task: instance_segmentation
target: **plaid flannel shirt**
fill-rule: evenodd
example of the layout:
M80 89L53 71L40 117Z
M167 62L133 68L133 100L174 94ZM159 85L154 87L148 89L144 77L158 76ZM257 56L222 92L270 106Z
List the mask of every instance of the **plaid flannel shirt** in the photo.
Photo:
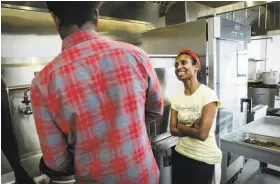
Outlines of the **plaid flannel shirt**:
M159 172L151 148L147 134L145 125L163 114L163 103L159 81L148 57L143 51L129 44L107 40L100 37L92 31L80 31L64 39L62 45L62 52L39 73L32 81L31 94L31 101L42 152L46 165L50 168L57 171L64 171L75 169L76 183L115 183L128 184L132 183L147 184L159 183ZM74 158L67 148L68 143L74 147Z

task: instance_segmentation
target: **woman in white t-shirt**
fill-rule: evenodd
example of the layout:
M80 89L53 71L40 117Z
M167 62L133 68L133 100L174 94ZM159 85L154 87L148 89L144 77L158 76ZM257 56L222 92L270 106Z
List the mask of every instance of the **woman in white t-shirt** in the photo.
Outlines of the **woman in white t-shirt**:
M172 155L172 184L207 184L211 182L214 171L215 165L221 162L222 154L216 143L215 135L215 131L217 111L220 106L220 103L216 94L213 90L198 81L198 75L201 67L199 57L189 49L182 49L179 53L176 59L175 66L175 72L178 79L184 83L185 90L174 96L171 105L171 111L170 130L173 136L179 136L178 142Z

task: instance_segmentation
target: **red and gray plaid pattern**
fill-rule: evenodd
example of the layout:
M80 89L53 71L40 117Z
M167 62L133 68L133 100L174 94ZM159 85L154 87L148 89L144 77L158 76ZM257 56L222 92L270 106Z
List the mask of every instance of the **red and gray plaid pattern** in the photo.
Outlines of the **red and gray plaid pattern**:
M102 39L93 32L89 31L81 31L63 39L62 53L44 68L32 81L31 98L35 121L43 155L46 165L55 171L66 171L71 167L73 159L66 145L71 144L74 148L74 161L77 183L115 183L128 184L132 183L147 184L159 183L159 172L154 158L146 131L146 124L162 115L163 105L159 81L148 57L143 51L129 44Z

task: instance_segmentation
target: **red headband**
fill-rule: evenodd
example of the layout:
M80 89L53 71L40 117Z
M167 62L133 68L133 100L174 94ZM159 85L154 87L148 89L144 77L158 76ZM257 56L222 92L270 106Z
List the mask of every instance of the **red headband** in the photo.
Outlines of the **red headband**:
M200 59L199 58L196 53L193 52L189 49L185 49L187 48L180 50L178 54L178 55L183 54L187 54L193 57L196 61L198 65L199 70L197 71L200 71L201 67Z

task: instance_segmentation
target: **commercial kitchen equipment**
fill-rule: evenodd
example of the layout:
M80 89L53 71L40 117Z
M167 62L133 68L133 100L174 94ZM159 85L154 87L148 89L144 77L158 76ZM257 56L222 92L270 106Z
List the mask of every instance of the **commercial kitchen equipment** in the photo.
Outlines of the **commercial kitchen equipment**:
M246 123L246 115L247 111L240 112L241 106L241 98L247 98L247 44L250 40L250 27L228 20L218 17L213 18L205 19L192 22L156 29L143 33L143 43L142 47L150 56L154 68L161 82L164 99L164 114L162 118L151 124L148 128L150 133L153 150L160 150L158 145L163 145L158 141L170 140L169 146L163 146L164 150L169 149L176 144L176 139L171 138L169 127L170 109L170 102L175 93L181 91L185 88L182 83L178 81L174 73L174 62L177 52L181 49L186 47L191 49L199 55L202 66L201 75L202 77L201 82L207 85L216 91L224 107L228 109L233 115L233 121L232 125L233 131ZM4 57L1 64L2 78L6 86L1 92L6 95L5 107L5 113L9 113L7 124L9 127L11 139L15 142L15 150L13 154L17 160L17 164L21 166L28 174L32 178L41 174L38 167L42 155L33 117L29 108L28 100L23 99L29 96L28 89L34 76L53 58L10 58ZM231 156L229 170L233 164L232 175L236 174L243 166L242 158L238 156ZM17 178L18 172L14 171ZM228 180L233 176L228 175ZM169 173L171 167L167 167ZM10 148L9 153L13 153Z
M216 124L216 129L215 131L216 139L218 147L220 147L220 138L226 135L231 132L232 132L233 114L232 112L225 108L220 108L218 111L217 115ZM230 159L230 155L228 155L228 159Z
M275 116L280 117L280 108L276 108L274 109L270 109L267 111L267 115L270 116Z
M247 123L249 123L259 119L266 116L267 115L267 111L268 107L267 105L252 105L252 109L249 111L252 113L248 113L247 116Z
M172 166L171 162L172 156L172 150L177 142L177 137L176 137L171 136L167 138L152 144L152 149L157 162L160 173L160 183L163 184L172 184Z
M188 48L197 53L201 61L201 82L206 85L215 90L224 108L228 109L233 115L232 131L246 124L247 111L241 112L241 105L246 109L246 103L241 103L241 99L247 99L248 60L247 51L247 44L250 40L251 36L250 27L219 17L213 17L209 18L160 28L149 31L143 33L143 45L141 46L151 57L152 64L156 59L159 64L167 66L163 68L169 67L167 77L174 74L174 67L175 57L181 48ZM183 84L178 83L178 81L175 77L172 82L179 84L172 84L172 88L165 86L163 90L169 90L171 93L164 94L165 102L165 112L163 120L157 124L155 123L150 126L156 131L151 131L152 135L152 145L170 136L169 124L170 110L171 96L183 90ZM230 163L226 168L231 171L227 173L227 180L229 180L242 169L244 162L244 157L232 154L229 161ZM170 55L174 57L169 61L166 60ZM224 157L229 158L225 154ZM166 62L170 62L168 65Z
M41 150L32 112L29 89L33 78L52 58L20 58L6 57L1 59L1 92L2 118L1 116L2 124L2 137L9 141L2 142L2 150L10 164L15 176L14 180L24 183L33 183L33 177L40 175L39 166L40 158L42 157Z
M3 152L2 150L1 153L1 183L7 183L14 184L15 182L15 177L14 172L11 166L4 153Z
M254 104L257 105L261 104L264 105L268 105L269 108L280 108L280 84L266 85L268 84L258 83L249 83L248 86L248 97L251 98L252 98Z
M263 84L271 85L276 84L280 83L279 82L279 73L278 71L274 71L270 70L272 71L266 71L262 73L262 80Z
M183 84L179 81L178 81L174 71L174 61L176 57L175 55L148 55L151 61L154 69L158 77L161 87L162 93L164 100L164 107L163 116L150 124L148 133L149 134L153 152L157 162L160 172L160 184L172 184L172 173L171 158L172 150L177 142L177 137L171 136L170 132L170 128L169 124L170 120L171 105L170 103L175 93L184 90Z
M257 145L250 144L243 142L247 138L259 141L271 142L280 145L280 118L278 117L266 116L242 127L232 132L221 138L221 147L223 154L227 154L227 152L230 152L245 156L259 161L263 163L271 164L275 166L280 166L280 150L265 147ZM226 172L222 172L222 183L225 183L227 180L226 174L227 175L226 165L221 166ZM223 156L223 162L225 163L228 161ZM259 171L263 169L263 165L261 163ZM258 174L261 172L257 172L254 174Z

